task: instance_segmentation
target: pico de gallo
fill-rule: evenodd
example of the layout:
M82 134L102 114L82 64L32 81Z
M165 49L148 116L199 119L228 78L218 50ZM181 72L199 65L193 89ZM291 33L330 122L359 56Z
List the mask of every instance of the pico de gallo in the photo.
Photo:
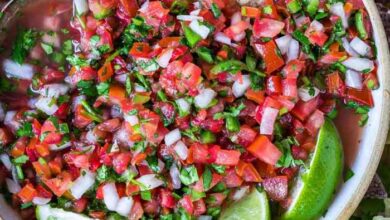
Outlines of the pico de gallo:
M17 27L17 33L5 47L1 55L2 73L0 80L0 188L6 199L27 219L31 219L36 206L48 205L97 219L217 219L225 204L241 199L250 188L256 187L265 191L272 204L273 215L277 216L290 205L289 187L300 169L305 169L311 153L315 150L317 133L326 118L335 119L339 109L348 108L361 117L356 123L363 127L367 121L369 109L374 106L372 91L378 88L376 53L369 16L361 0L266 0L253 2L228 0L97 0L37 1L34 11L40 19L37 26L27 25ZM20 19L31 19L22 15Z

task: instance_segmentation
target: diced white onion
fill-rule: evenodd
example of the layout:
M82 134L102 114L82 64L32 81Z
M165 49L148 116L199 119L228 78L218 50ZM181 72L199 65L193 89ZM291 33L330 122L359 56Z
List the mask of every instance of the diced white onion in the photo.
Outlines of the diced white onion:
M33 204L38 205L44 205L50 202L51 198L35 197L34 197L32 201Z
M139 124L139 119L137 115L133 115L125 114L123 115L125 120L125 121L129 123L132 126Z
M242 75L242 80L237 80L233 83L232 90L233 93L236 98L243 96L248 88L249 88L251 83L249 75Z
M53 103L53 98L45 97L41 96L37 101L34 106L48 115L52 115L58 110L58 106L54 103L56 102Z
M116 209L116 212L121 215L125 217L127 217L131 210L134 202L132 198L133 197L122 197L118 202Z
M137 181L141 183L141 191L150 190L158 187L164 184L164 182L156 177L156 174L146 174L148 175L144 175L137 179Z
M42 96L53 98L57 98L61 95L65 95L69 90L70 89L68 85L64 84L47 84L43 86L44 87L40 89L39 92Z
M229 45L233 44L232 43L230 38L223 33L221 32L217 32L219 33L216 33L214 37L215 41Z
M244 186L236 190L234 194L233 195L232 199L235 201L239 200L244 197L247 192L248 192L249 188L249 186Z
M199 20L193 20L189 25L189 27L203 39L206 39L210 32L210 30L207 26L203 25L202 25L197 21Z
M148 0L144 2L138 11L143 13L147 13L148 11L149 4L149 0Z
M341 63L348 68L355 70L359 72L360 72L368 70L372 70L374 67L374 63L372 60L364 58L352 57L351 57Z
M108 210L115 211L116 208L118 203L119 199L118 193L116 188L115 183L106 183L103 187L103 199L106 206Z
M318 96L319 92L319 91L320 90L315 87L311 88L314 90L314 94L313 95L309 94L311 93L310 89L302 87L298 89L298 94L301 100L305 102L309 101L314 98Z
M4 153L5 154L0 154L0 160L8 171L11 171L12 167L12 165L9 155L8 155Z
M345 50L350 56L358 57L359 56L357 52L355 51L354 50L351 46L347 39L344 37L340 40L342 40L342 43Z
M129 134L125 127L121 127L119 130L114 133L114 135L113 140L118 142L118 143L126 146L131 147L134 145L134 142L130 140Z
M181 99L178 99L175 101L181 111L184 112L188 113L189 112L191 107L189 103L183 98L179 98Z
M209 88L207 88L202 90L201 90L199 94L194 98L195 105L199 107L200 108L207 108L214 98L216 97L217 93L213 90Z
M301 15L303 16L294 16L294 20L297 27L300 28L302 26L308 21L310 22L310 21L307 16Z
M181 141L178 141L175 145L174 149L176 153L179 157L182 160L186 160L188 156L188 149L186 145Z
M199 9L197 9L192 11L191 10L190 15L198 16L201 10Z
M158 159L158 165L159 169L158 173L160 173L164 170L165 166L165 163L160 159Z
M194 15L178 15L177 18L177 20L184 21L191 21L198 20L203 21L203 17L198 16Z
M74 181L72 186L70 189L71 194L72 194L75 199L80 199L84 193L90 189L93 185L95 181L95 174L87 170L83 170L78 178Z
M181 134L179 129L177 128L171 131L167 134L165 135L164 140L166 145L169 146L173 145L175 143L181 139Z
M363 87L362 77L361 73L357 72L353 70L348 69L345 74L345 82L347 86L358 89L362 89Z
M291 39L287 53L287 62L293 60L297 59L299 56L299 49L300 51L299 42L297 40L293 39Z
M139 84L137 83L136 82L134 88L135 92L146 92L147 91L146 88L145 88Z
M73 5L77 14L78 15L82 15L87 12L88 12L89 9L87 0L74 0L73 3Z
M315 31L322 32L324 31L324 27L323 24L316 20L313 20L311 24L310 23L310 28L314 29Z
M197 1L193 3L195 9L200 9L201 7L201 5L199 1Z
M241 20L242 22L242 17L241 12L237 12L233 14L231 18L231 25L233 25L239 23Z
M264 110L260 126L260 134L267 135L272 135L273 133L274 123L276 118L279 113L279 110L271 107L266 107Z
M160 67L165 68L168 66L169 62L172 57L173 53L173 49L172 48L168 48L170 49L167 49L160 54L157 58L157 63L158 63Z
M177 168L176 164L173 164L170 168L170 174L172 181L172 185L174 189L180 189L181 187L180 173L178 168Z
M286 35L276 39L275 41L282 55L285 55L288 51L289 47L292 37L290 35Z
M371 52L371 47L366 43L358 37L356 37L350 42L350 46L358 53L363 56L368 56Z
M87 132L85 138L86 136L86 142L89 144L97 144L97 143L99 139L99 138L94 131L94 129L92 129Z
M344 28L348 28L348 22L344 9L344 4L340 2L336 2L338 3L333 4L330 9L331 13L338 16L341 20Z
M8 190L10 192L14 194L19 192L21 189L21 187L19 183L11 179L7 178L5 179Z
M9 59L5 59L3 63L3 67L7 77L12 77L20 79L30 80L33 78L34 72L34 68L32 65L28 64L21 64L21 65Z
M16 111L9 111L7 112L6 113L4 119L4 125L5 125L9 128L14 132L20 127L20 123L15 119Z
M235 38L233 38L235 42L239 42L243 40L246 36L246 33L244 32L241 33L237 35L233 37Z

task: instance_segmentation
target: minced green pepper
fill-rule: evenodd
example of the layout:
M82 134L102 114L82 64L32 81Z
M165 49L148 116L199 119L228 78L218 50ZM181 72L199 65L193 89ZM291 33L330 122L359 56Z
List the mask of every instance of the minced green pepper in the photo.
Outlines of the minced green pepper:
M363 39L363 40L367 39L367 32L364 25L364 19L363 14L361 10L359 10L355 15L355 25L359 35L359 37Z

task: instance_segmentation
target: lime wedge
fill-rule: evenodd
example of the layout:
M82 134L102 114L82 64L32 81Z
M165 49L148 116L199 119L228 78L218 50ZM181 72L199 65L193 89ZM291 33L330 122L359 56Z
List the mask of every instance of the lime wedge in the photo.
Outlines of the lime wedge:
M267 196L265 192L259 192L257 189L253 188L251 192L238 201L230 204L222 210L219 220L270 220L270 211Z
M88 220L92 220L92 218L76 213L68 211L58 208L53 208L48 205L40 205L36 207L36 218L39 220Z
M341 140L337 130L333 123L330 120L326 119L324 124L321 128L318 135L316 147L307 170L302 170L299 175L296 182L291 191L291 195L292 201L290 206L282 216L281 220L303 220L316 219L323 215L332 199L334 193L341 177L343 164L343 150Z

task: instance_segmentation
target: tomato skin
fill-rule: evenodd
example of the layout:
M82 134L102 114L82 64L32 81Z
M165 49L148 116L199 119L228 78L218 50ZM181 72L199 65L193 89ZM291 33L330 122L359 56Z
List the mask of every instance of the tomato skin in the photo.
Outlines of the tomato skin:
M78 212L76 213L81 213L86 209L88 202L89 201L85 198L81 198L73 202L73 211Z
M234 187L238 187L242 185L243 181L243 179L236 173L235 168L231 168L231 169L226 170L225 174L226 174L223 179L223 181L226 185L226 186L230 188Z
M209 149L210 158L210 162L211 161L216 164L221 165L233 166L238 164L241 153L239 151L235 150L226 150L220 149L220 147L216 145Z
M280 76L271 76L267 78L267 86L266 93L271 96L272 95L278 95L282 94L283 90L282 84L282 80Z
M262 179L256 169L253 165L252 163L248 163L240 161L236 168L236 170L237 174L243 178L245 182L261 182Z
M38 185L35 187L37 191L39 197L47 198L51 198L53 196L51 192L46 189L41 185Z
M305 129L306 127L307 132L313 136L317 136L316 135L318 131L325 121L324 117L324 113L319 110L315 110L307 120L305 124Z
M277 177L273 177L264 179L262 184L264 188L271 200L277 201L281 201L287 198L288 192L288 180L287 176L275 176Z
M205 213L206 211L206 205L203 199L198 199L200 200L194 201L194 210L193 215L195 216L199 216Z
M333 95L342 96L344 95L345 85L338 72L334 72L332 73L327 75L326 80L327 88L327 92Z
M317 97L306 102L301 101L303 100L298 101L298 102L292 110L291 113L297 118L302 121L304 121L317 109L319 102L319 98L317 95Z
M100 184L102 185L99 185L96 191L96 199L98 199L102 200L104 198L103 191L104 184Z
M277 161L278 161L282 154L278 148L265 136L259 135L256 139L247 149L248 151L254 155L259 159L269 164L274 165L275 165Z
M224 32L229 38L234 39L234 37L242 33L247 29L249 28L249 24L245 21L239 21L239 22L231 26L224 30Z
M57 129L51 120L47 119L42 126L41 130L41 134L45 136L42 142L48 144L57 144L61 142L62 136ZM61 123L60 120L59 123Z
M160 189L160 202L162 207L169 208L174 208L175 206L175 199L172 195L172 191L171 193L168 189Z
M43 178L43 181L48 188L58 197L62 196L69 188L72 181L72 178L69 172L63 171L61 174L56 177L51 179Z
M259 18L255 19L253 27L253 33L255 37L259 38L263 37L272 38L279 34L284 28L285 25L284 22L283 22L276 20L267 18L257 19Z
M240 130L237 135L238 139L238 143L243 146L246 147L247 147L255 140L257 133L252 128L247 125L242 125L244 126L241 126Z
M199 143L195 143L190 147L192 154L193 158L193 162L195 163L199 163L204 164L208 163L209 159L209 151L207 145L204 145Z
M119 174L122 174L127 168L131 160L132 156L130 152L122 152L124 153L119 153L113 156L113 162L112 162L114 170Z
M23 203L27 203L32 201L35 196L37 196L37 192L33 185L31 183L27 183L18 193L18 196L21 200Z
M270 74L275 71L282 67L284 64L284 59L277 53L278 49L274 41L272 40L264 44L256 44L254 45L255 49L262 57L266 66L266 74Z
M193 214L194 210L194 206L192 201L190 195L185 195L183 198L178 201L178 206L183 207L187 212L188 213L191 215Z
M368 107L373 107L374 105L374 103L372 95L371 90L364 88L361 90L356 89L348 87L346 87L346 96L347 100L350 100L355 101L363 105L370 106Z

